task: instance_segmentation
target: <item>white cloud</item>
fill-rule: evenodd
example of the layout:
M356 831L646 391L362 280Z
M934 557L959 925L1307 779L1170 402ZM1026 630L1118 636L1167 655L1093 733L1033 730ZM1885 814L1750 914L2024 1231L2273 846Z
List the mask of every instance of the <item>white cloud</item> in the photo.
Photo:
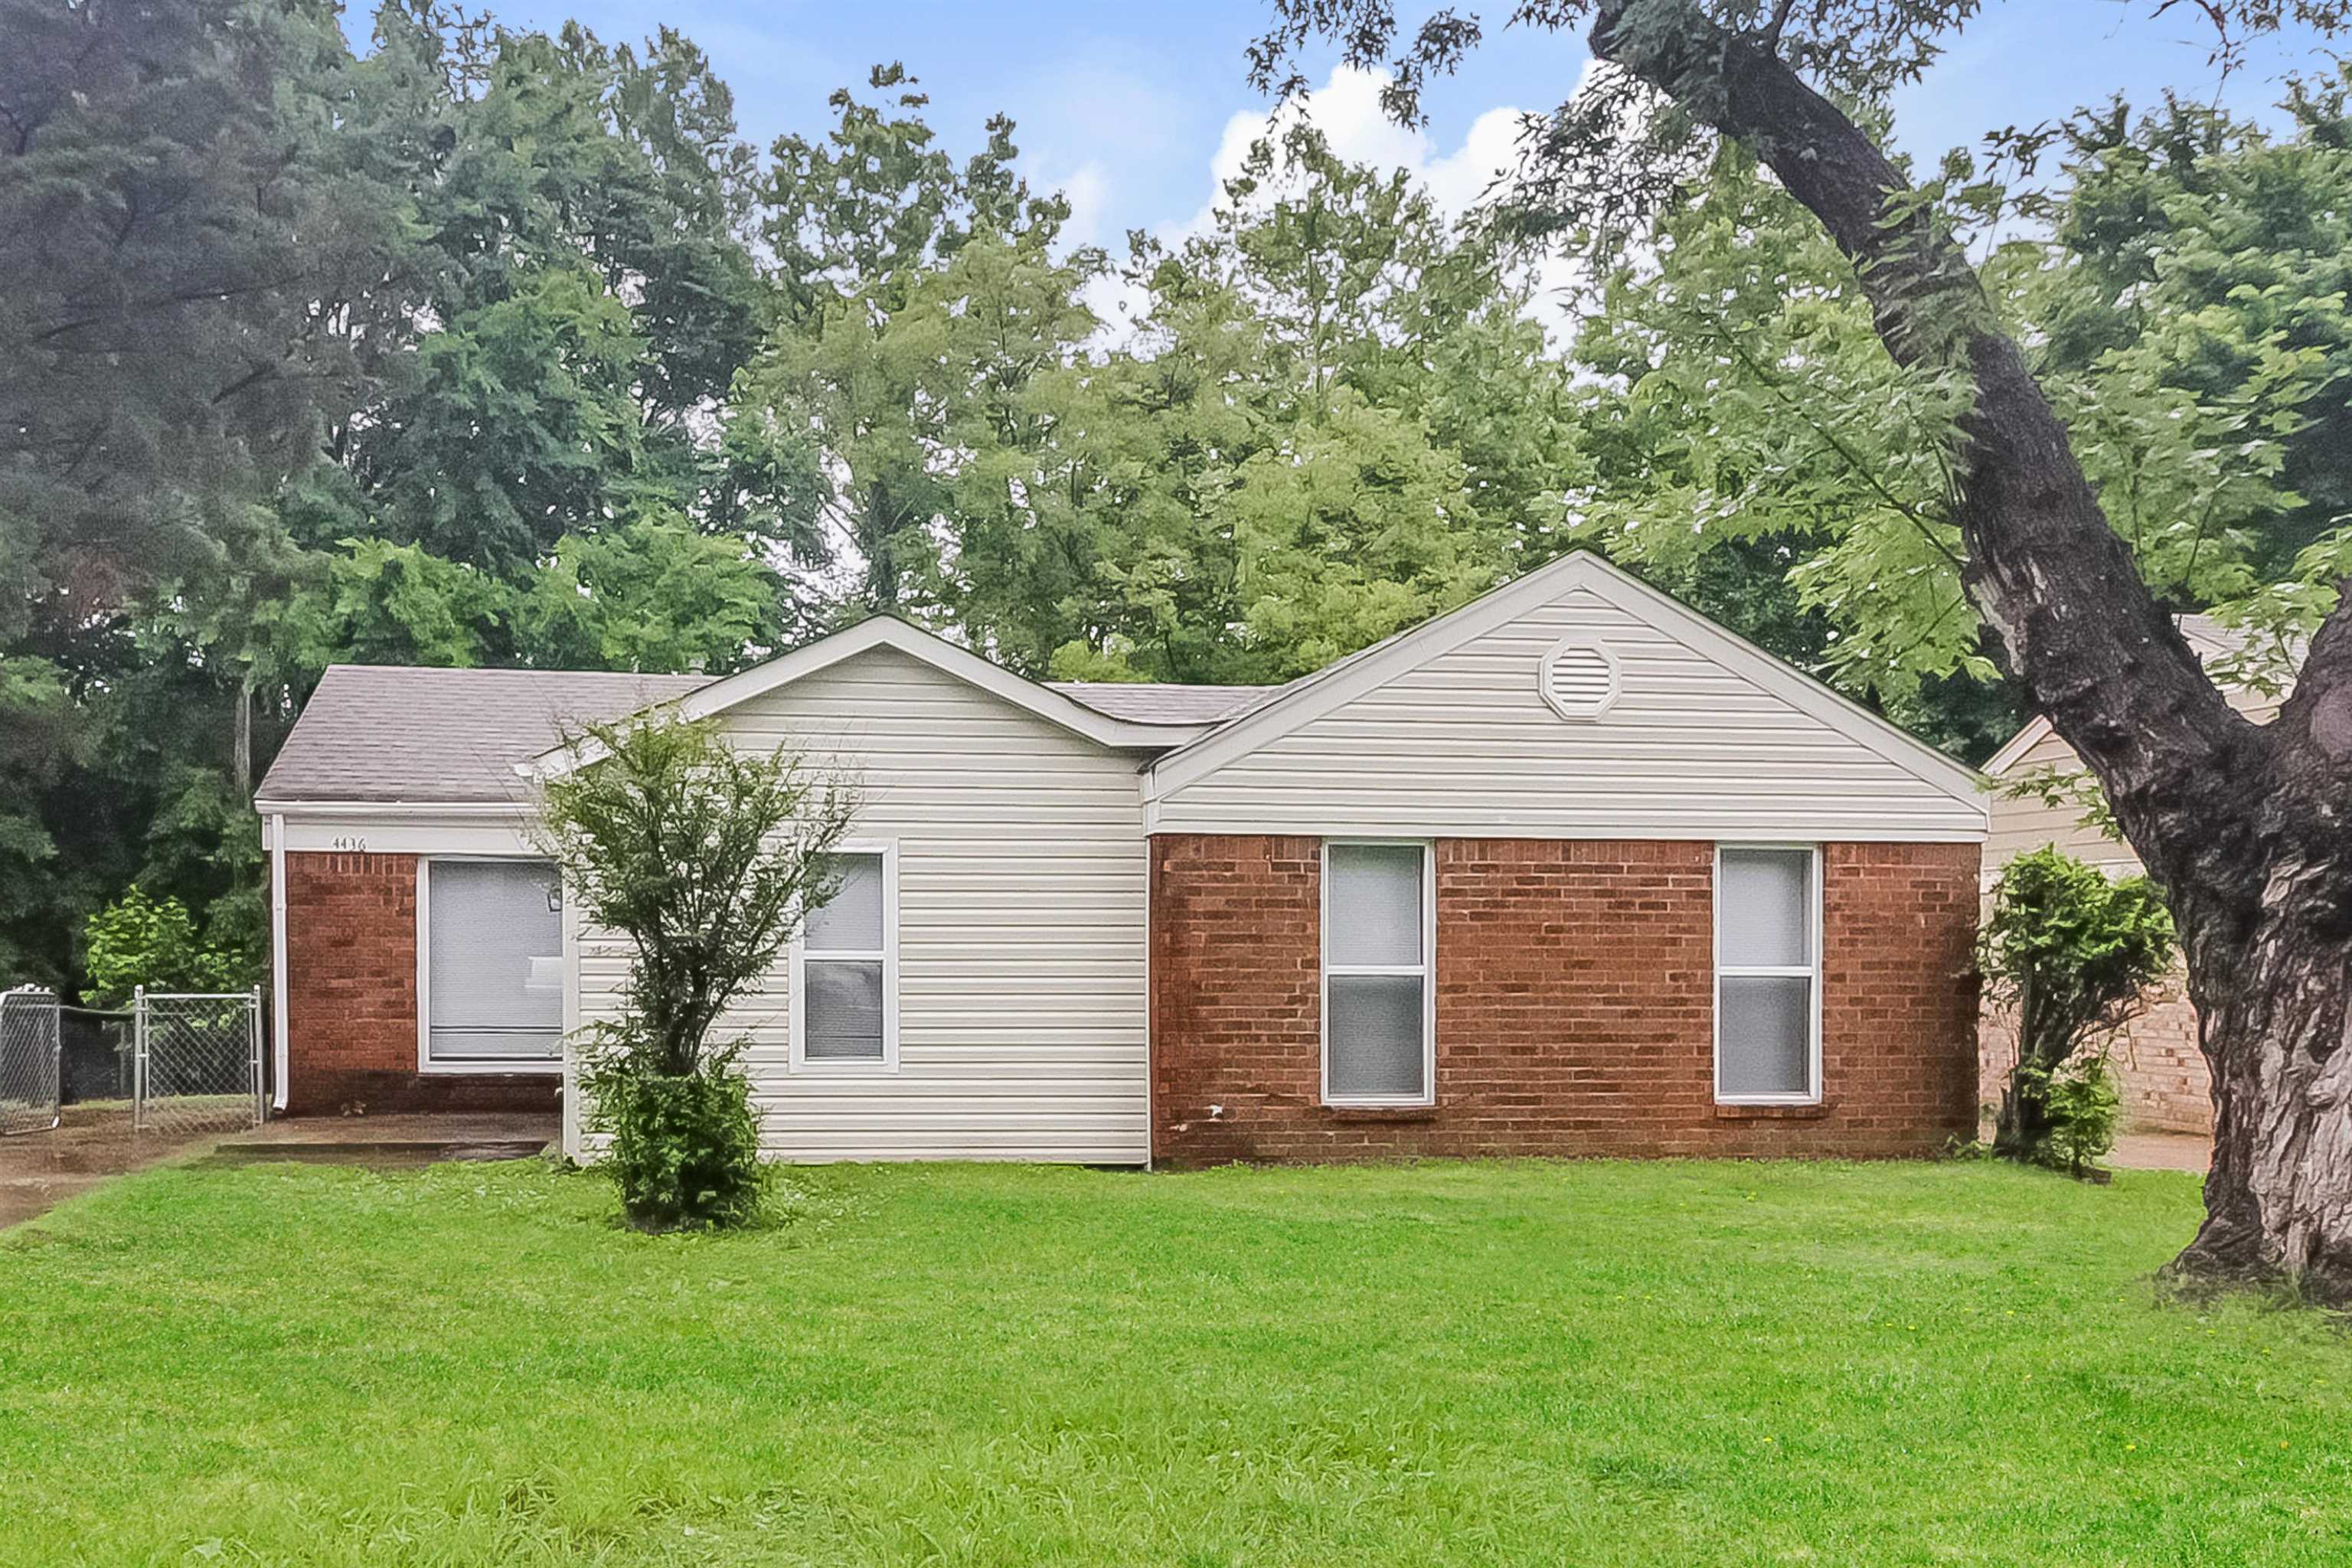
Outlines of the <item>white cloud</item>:
M1400 125L1384 112L1379 96L1391 79L1387 72L1339 65L1322 87L1272 117L1260 110L1240 110L1228 119L1211 163L1209 197L1188 219L1161 226L1156 232L1171 245L1210 227L1214 207L1223 200L1223 184L1239 174L1253 142L1281 132L1288 116L1302 115L1322 132L1336 155L1353 163L1408 171L1428 192L1435 205L1449 217L1459 217L1497 193L1516 169L1523 110L1507 105L1486 110L1473 121L1458 145L1444 151L1423 130ZM1580 277L1575 265L1559 257L1546 257L1534 268L1538 296L1534 310L1556 341L1572 326L1565 291ZM1595 62L1588 62L1578 89L1591 78Z
M1276 132L1294 117L1303 116L1322 132L1337 156L1383 169L1402 168L1416 176L1444 213L1457 217L1485 196L1492 184L1514 166L1521 110L1507 106L1486 110L1474 121L1459 148L1442 153L1425 132L1398 124L1383 110L1379 97L1391 79L1388 72L1336 66L1324 86L1275 116L1246 110L1229 118L1212 162L1212 204L1222 199L1223 183L1239 174L1252 142ZM1208 223L1207 205L1185 226L1194 230Z
M1104 232L1104 218L1112 203L1110 174L1099 161L1088 160L1065 178L1045 182L1049 188L1058 188L1070 205L1071 214L1062 231L1063 242L1071 247L1107 244L1109 238Z

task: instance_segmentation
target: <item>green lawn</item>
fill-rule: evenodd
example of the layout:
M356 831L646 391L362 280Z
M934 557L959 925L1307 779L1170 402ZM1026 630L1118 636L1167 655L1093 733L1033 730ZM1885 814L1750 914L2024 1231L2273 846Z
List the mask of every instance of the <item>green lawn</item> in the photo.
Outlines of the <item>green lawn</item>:
M11 1563L2339 1563L2352 1560L2352 1341L2316 1314L2169 1302L2147 1278L2194 1227L2193 1178L2126 1173L2105 1189L1986 1165L1487 1164L1146 1175L1038 1168L845 1168L797 1173L802 1215L785 1229L719 1238L652 1238L614 1229L600 1182L528 1163L391 1174L306 1166L164 1169L129 1178L0 1239L0 1558Z

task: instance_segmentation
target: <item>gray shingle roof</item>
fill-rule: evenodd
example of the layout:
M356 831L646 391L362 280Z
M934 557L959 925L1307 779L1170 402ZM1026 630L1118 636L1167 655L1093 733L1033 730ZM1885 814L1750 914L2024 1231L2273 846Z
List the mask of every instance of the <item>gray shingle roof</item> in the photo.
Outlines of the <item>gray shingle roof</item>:
M326 671L259 788L262 801L459 803L520 800L525 789L513 766L557 745L565 722L610 721L694 689L711 679L706 676L338 665Z
M1114 719L1144 723L1196 724L1218 721L1234 716L1282 688L1267 686L1219 686L1163 683L1050 682L1052 689Z
M709 676L338 665L327 670L260 786L258 798L270 802L490 803L525 798L525 785L514 767L558 744L565 722L608 721L706 685ZM1112 718L1134 722L1196 725L1229 718L1282 689L1264 686L1192 686L1161 683L1062 682L1052 689Z

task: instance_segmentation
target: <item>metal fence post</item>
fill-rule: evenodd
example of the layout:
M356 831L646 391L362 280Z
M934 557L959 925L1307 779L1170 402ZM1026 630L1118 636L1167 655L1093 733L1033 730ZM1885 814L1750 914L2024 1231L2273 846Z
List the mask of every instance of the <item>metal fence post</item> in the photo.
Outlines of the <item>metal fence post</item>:
M249 1018L250 1067L254 1102L254 1125L258 1126L266 1118L266 1092L264 1080L262 1046L262 1002L260 986L257 984L252 988Z
M133 1132L143 1131L148 1085L148 1016L143 985L134 986L133 1003L134 1039L133 1072Z

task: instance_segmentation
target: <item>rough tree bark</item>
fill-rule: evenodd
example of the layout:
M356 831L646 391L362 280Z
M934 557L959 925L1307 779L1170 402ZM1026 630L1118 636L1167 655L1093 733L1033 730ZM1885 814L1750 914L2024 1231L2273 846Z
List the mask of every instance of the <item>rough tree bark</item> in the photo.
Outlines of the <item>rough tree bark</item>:
M2146 586L2072 452L2067 431L2034 381L2017 345L1995 327L1972 268L1928 216L1893 200L1907 184L1848 116L1805 84L1762 37L1730 32L1687 6L1675 28L1624 26L1628 11L1655 0L1600 0L1590 40L1595 55L1627 69L1759 155L1854 263L1883 340L1899 363L1963 367L1974 380L1976 401L1959 426L1952 509L1967 545L1966 590L1988 626L1995 655L2100 781L2126 838L2165 888L2181 936L2213 1085L2217 1129L2204 1226L2173 1267L2182 1274L2239 1279L2293 1277L2321 1297L2352 1300L2352 1043L2346 1039L2352 973L2352 606L2336 612L2315 639L2294 692L2271 726L2252 725L2229 707Z

